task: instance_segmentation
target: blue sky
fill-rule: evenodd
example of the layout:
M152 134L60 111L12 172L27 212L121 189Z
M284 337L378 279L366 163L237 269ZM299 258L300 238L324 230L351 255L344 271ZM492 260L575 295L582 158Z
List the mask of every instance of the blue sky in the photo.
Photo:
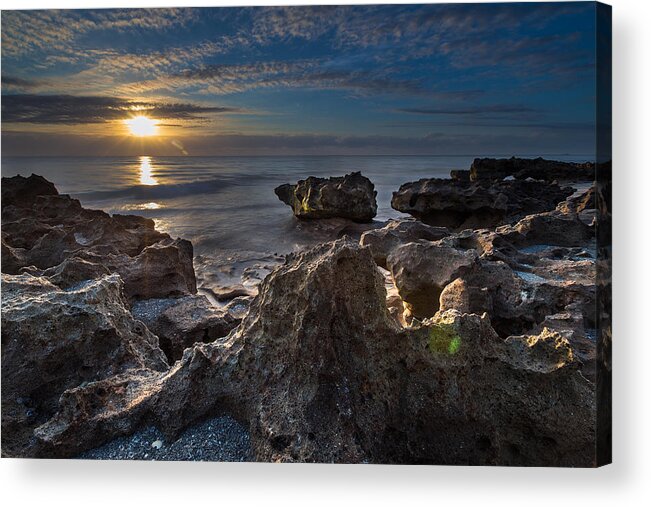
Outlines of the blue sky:
M595 81L595 4L591 2L562 3L462 4L421 5L58 11L2 11L2 154L84 155L357 154L585 154L594 152ZM136 111L159 121L159 135L144 139L130 138L123 121Z

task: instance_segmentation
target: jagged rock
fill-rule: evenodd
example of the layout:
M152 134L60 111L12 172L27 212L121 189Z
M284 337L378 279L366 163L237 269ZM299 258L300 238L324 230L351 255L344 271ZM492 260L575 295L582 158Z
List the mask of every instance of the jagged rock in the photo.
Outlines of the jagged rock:
M45 277L52 283L63 289L67 289L83 281L101 278L105 275L111 274L109 269L102 265L91 262L75 257L70 257L65 259L58 265L42 271L39 275Z
M541 322L549 315L565 311L569 308L575 308L580 311L586 328L595 328L595 312L596 288L593 279L586 283L569 280L564 281L547 279L542 282L532 284L527 295L528 302L527 311L534 322Z
M506 180L492 183L490 187L505 194L508 199L507 215L509 223L528 215L554 210L558 203L562 201L575 192L575 188L567 186L561 187L556 182L552 183L540 181L522 180Z
M354 172L341 177L332 177L328 179L312 177L299 181L296 185L286 184L276 187L275 192L280 200L291 207L295 216L299 218L332 218L339 217L361 222L371 221L377 213L376 193L373 183L359 172Z
M450 178L453 180L465 182L469 182L470 180L470 171L468 170L451 170L450 173Z
M502 181L489 184L484 182L474 183L465 181L441 179L422 179L418 181L403 184L398 191L394 192L391 204L394 209L409 214L430 225L448 227L453 229L488 228L512 221L529 214L552 210L561 201L573 193L573 189L569 187L562 188L557 185L536 181Z
M491 296L487 287L470 286L467 281L462 278L458 278L444 287L439 299L439 308L441 312L453 309L463 313L473 313L481 315L486 312L493 315L493 304Z
M78 200L58 194L53 184L39 176L32 175L28 179L20 176L2 179L2 218L3 240L7 248L3 248L3 271L12 270L15 274L21 267L32 266L42 269L54 267L70 257L77 256L81 252L107 253L123 254L130 257L139 255L145 248L170 237L155 230L154 221L143 217L118 215L111 216L102 211L84 209ZM20 255L15 254L20 248Z
M516 246L541 245L553 245L573 247L584 245L594 237L594 229L584 223L575 215L566 215L554 210L553 212L541 213L527 216L513 226L504 226L497 229L497 233Z
M64 256L59 264L46 269L39 269L34 266L23 267L20 271L48 278L49 281L64 289L71 287L82 281L98 278L110 273L117 273L123 278L125 295L130 299L145 299L182 296L196 293L196 279L193 267L193 248L189 241L179 239L175 240L167 239L145 248L139 255L132 257L122 253L117 254L112 251L107 254L98 254L95 249L79 250L70 256ZM47 245L47 237L42 241Z
M233 318L238 321L243 319L248 312L253 297L249 296L238 296L227 303L224 307Z
M511 265L522 254L519 250L502 236L491 230L487 229L472 230L468 229L463 231L449 235L441 240L441 244L459 249L473 249L480 256L485 259L492 260L499 260Z
M5 242L5 233L3 230L2 235L1 244L2 266L2 271L11 274L18 274L20 270L25 264L24 253L24 249L20 248L13 248Z
M477 253L471 250L462 250L442 245L440 242L433 242L417 241L400 246L394 249L387 259L387 264L399 293L410 313L417 318L423 318L430 317L435 314L439 307L439 297L445 286L469 270L477 260Z
M390 220L384 227L363 233L360 239L360 245L370 247L376 262L381 267L386 268L386 259L393 249L402 244L421 239L431 241L439 240L451 234L446 228L429 226L418 221L413 220Z
M2 185L1 196L3 212L5 207L9 206L13 206L21 208L27 208L31 207L38 196L47 195L58 195L58 192L53 184L41 176L33 174L30 177L24 177L19 175L11 178L2 178Z
M171 363L181 358L185 349L199 342L209 343L228 334L241 321L236 319L226 310L222 310L214 307L205 296L192 295L176 299L152 299L136 302L132 308L132 313L135 318L146 324L149 329L158 336L161 348Z
M53 227L47 233L40 237L29 250L26 249L24 257L26 265L32 265L44 269L55 266L61 263L66 257L74 255L77 251L81 250L80 245L77 243L73 232L60 228Z
M539 335L511 336L506 339L505 355L508 361L530 371L540 373L550 373L560 367L570 364L577 366L570 344L564 337L557 333L545 328Z
M541 258L531 267L531 272L536 275L541 277L560 282L568 282L579 283L585 285L594 285L596 276L595 261L591 259L553 259Z
M568 341L572 350L573 354L581 363L581 371L591 382L596 383L596 330L592 329L592 335L591 337L584 326L585 320L580 309L569 307L564 312L547 316L531 333L542 333L546 330L556 332Z
M110 255L106 264L110 270L119 273L124 281L126 294L132 299L148 299L195 294L197 290L195 273L193 266L193 248L191 242L181 239L172 240L166 239L144 248L140 254L133 258L127 258L123 255L116 258Z
M533 295L529 298L524 297L526 286L525 282L506 264L500 261L495 262L481 259L452 283L444 288L439 299L441 312L451 309L466 313L475 313L480 315L487 311L492 326L501 337L525 331L532 328L536 322L531 306L538 303L538 299Z
M193 247L189 241L180 239L173 240L165 239L143 249L141 253L134 257L112 251L98 253L96 249L80 250L75 253L74 262L84 261L120 275L124 282L124 293L131 300L177 297L196 293L196 278L193 266ZM59 267L43 272L52 273L57 271Z
M266 278L239 326L226 335L189 347L169 370L156 336L128 312L117 274L86 282L108 270L124 277L132 300L196 292L190 243L161 238L147 219L113 216L85 210L69 197L47 194L28 198L26 208L3 204L3 270L9 258L9 268L46 276L3 275L2 348L3 454L17 456L67 457L148 424L155 424L169 437L201 418L226 410L249 426L256 459L267 461L313 461L585 466L594 464L595 386L585 361L591 356L586 329L596 327L592 259L577 259L579 249L569 248L538 254L515 250L545 238L558 224L530 219L527 227L455 233L435 242L421 239L391 248L387 262L402 298L387 298L384 279L371 250L342 239L290 257ZM159 312L151 324L170 336L204 340L209 324L193 327L196 321L211 322L210 310L195 297ZM436 314L423 322L400 320L401 303L421 318ZM501 182L502 188L524 186L532 182ZM509 201L507 211L528 205ZM409 225L406 236L420 229ZM183 343L172 354L178 358Z
M2 220L3 237L6 236L8 241L11 242L13 248L30 249L34 246L41 237L45 236L48 232L52 231L53 227L31 217L26 218L20 218L14 221Z
M503 194L490 188L478 185L442 179L422 179L416 182L402 184L398 191L393 193L391 204L394 209L411 215L429 225L453 228L490 227L503 222L507 211L507 197Z
M51 418L36 428L33 433L34 442L29 452L37 457L72 457L83 451L99 446L112 438L131 434L144 424L155 403L155 398L160 389L161 373L150 368L135 368L100 380L81 384L66 390L59 399L59 411ZM25 456L26 452L18 455Z
M593 185L589 189L579 195L573 196L558 204L556 209L561 212L566 214L579 213L588 210L592 210L596 208L596 204L595 189Z
M502 337L529 332L548 315L564 311L570 305L578 305L584 316L586 327L594 327L595 291L595 263L588 249L533 245L530 253L519 250L496 231L478 230L450 234L438 242L404 245L403 258L389 261L395 283L407 309L419 318L430 316L439 308L443 311L451 309L466 313L489 314L492 326ZM459 255L477 259L455 272L454 264ZM439 268L432 259L440 259L445 268ZM444 272L446 268L452 268L453 272Z
M415 401L420 396L422 407L413 423L417 433L424 427L430 438L409 443L422 445L423 455L449 453L448 457L441 456L441 463L481 463L524 464L531 462L582 463L585 467L593 463L594 455L589 449L594 437L594 427L590 412L594 406L594 395L588 394L594 386L580 375L571 353L557 337L534 342L515 339L496 340L485 317L461 315L454 311L447 311L428 322L429 350L436 351L437 365L431 370L424 368L416 378L410 376L408 383L416 392L408 398ZM433 453L431 441L444 434L447 441L436 445L439 449ZM427 396L428 374L430 383L441 383L433 391L439 395ZM577 427L564 429L561 418L570 423L575 415ZM471 412L475 425L461 422ZM427 417L438 412L441 418L434 421ZM455 379L462 379L459 383L446 375L455 370ZM509 436L501 435L501 429L509 427ZM454 446L455 439L467 442L462 446ZM460 420L455 413L455 409L465 414ZM523 393L529 386L535 392ZM562 412L575 409L573 415ZM559 397L552 401L553 392Z
M594 463L594 386L577 371L578 365L561 337L553 335L534 340L512 339L501 341L484 317L447 311L410 330L398 327L385 306L384 282L369 251L342 240L288 258L287 263L266 278L243 323L226 338L186 350L182 358L169 372L158 374L142 369L68 390L61 398L61 411L35 431L39 442L50 455L75 452L116 435L132 431L143 421L152 422L171 435L196 419L219 410L228 410L249 424L255 458L264 461L288 461L589 466Z
M474 181L484 180L493 181L500 181L510 176L523 180L530 178L537 180L554 181L593 181L595 177L595 168L593 163L574 163L546 160L542 158L526 159L513 157L509 159L479 158L474 159L470 169L470 178Z
M167 369L166 360L158 346L158 339L143 325L134 320L127 309L119 276L111 275L89 282L73 290L64 291L47 280L29 275L8 275L2 274L2 448L7 455L30 456L38 450L33 437L34 429L48 420L59 410L59 397L67 390L86 383L104 379L133 368L144 368L159 372Z
M410 318L411 314L405 312L404 302L403 302L396 290L395 294L387 294L386 303L389 313L402 327L406 327L410 326L413 320Z

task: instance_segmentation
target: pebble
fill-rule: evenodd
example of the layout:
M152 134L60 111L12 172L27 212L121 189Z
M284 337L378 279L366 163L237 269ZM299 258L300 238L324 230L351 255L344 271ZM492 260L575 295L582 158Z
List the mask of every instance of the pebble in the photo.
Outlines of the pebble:
M84 452L76 458L81 459L127 460L196 461L211 461L234 462L252 461L249 432L229 415L210 419L188 429L181 434L178 439L172 442L167 442L161 432L154 427L147 427L129 436L116 439L98 448ZM156 452L151 452L152 447Z

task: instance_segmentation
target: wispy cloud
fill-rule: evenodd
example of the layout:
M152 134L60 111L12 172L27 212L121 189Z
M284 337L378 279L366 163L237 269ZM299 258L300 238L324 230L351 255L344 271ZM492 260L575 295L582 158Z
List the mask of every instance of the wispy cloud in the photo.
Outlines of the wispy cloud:
M507 37L523 26L539 29L556 21L559 17L590 8L576 3L563 5L543 3L534 6L507 4L473 5L471 9L464 5L438 4L418 6L397 5L272 7L258 9L253 12L252 37L261 44L298 39L309 41L326 36L332 37L336 45L343 47L377 48L386 53L403 52L406 57L420 57L447 49L466 40L478 40L499 34ZM523 41L518 48L530 46L530 41Z
M24 90L37 88L41 86L45 83L43 80L39 80L27 78L23 78L14 76L2 75L1 80L2 86L6 92L7 89L12 90Z
M189 103L160 103L140 101L134 101L112 97L96 96L46 95L23 94L4 95L2 101L2 121L8 123L61 124L70 124L99 123L125 119L128 115L139 114L146 114L152 118L186 120L195 120L204 118L208 114L231 113L241 112L236 108L198 105Z
M11 11L4 11L2 15L2 48L3 56L13 56L46 49L50 51L67 52L71 50L71 43L83 35L91 31L114 30L118 31L133 30L163 30L177 26L184 26L197 19L198 13L193 9L108 9L83 11L73 10Z
M378 69L355 69L340 67L328 59L314 59L290 61L265 61L243 64L225 64L200 66L152 79L126 84L125 91L140 94L163 90L167 91L194 90L201 94L225 95L263 88L298 88L320 90L341 90L360 95L378 94L419 95L433 97L444 97L450 99L466 99L480 95L483 91L475 89L446 91L434 89L426 85L422 78L406 78L399 75L394 68L389 66Z

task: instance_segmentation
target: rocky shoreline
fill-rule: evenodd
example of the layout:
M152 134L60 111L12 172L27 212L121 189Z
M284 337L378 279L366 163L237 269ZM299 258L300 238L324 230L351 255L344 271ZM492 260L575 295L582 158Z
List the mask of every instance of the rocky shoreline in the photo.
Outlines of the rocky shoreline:
M87 210L39 176L2 178L2 456L44 457L155 458L142 443L151 439L187 450L169 455L171 459L245 459L276 461L594 466L596 430L596 267L594 166L519 159L495 160L477 159L467 174L454 171L450 180L433 179L404 184L393 194L392 207L413 217L372 223L377 207L374 184L357 172L342 178L313 178L276 188L276 193L298 218L297 226L307 222L332 231L332 241L287 256L282 264L262 274L260 284L211 291L220 306L198 293L191 243L156 231L152 220ZM185 431L205 421L217 425L201 435L211 441L223 429L245 443L228 450L202 453ZM587 190L576 193L572 178L587 182ZM245 432L230 431L230 416Z

